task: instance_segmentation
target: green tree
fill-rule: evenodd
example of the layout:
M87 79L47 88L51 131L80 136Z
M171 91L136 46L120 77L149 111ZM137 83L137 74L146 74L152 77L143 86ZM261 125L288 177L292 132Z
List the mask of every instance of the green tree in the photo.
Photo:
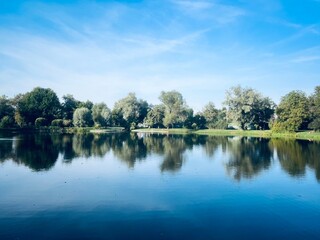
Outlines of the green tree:
M196 129L205 129L206 127L206 118L201 114L196 114L192 119L192 123L191 128Z
M13 126L14 122L14 113L15 111L10 100L5 96L0 96L0 128L3 128Z
M90 101L88 100L84 102L79 102L78 108L79 106L79 108L84 107L90 109L88 110L92 110L94 104Z
M164 104L165 108L165 116L163 120L163 124L167 127L182 126L185 121L187 120L190 115L190 110L192 111L186 104L184 99L183 98L182 94L176 91L170 91L166 92L162 91L159 98L162 103Z
M73 118L73 125L77 127L87 127L92 126L92 116L91 112L88 108L80 107L82 108L78 108L74 111Z
M280 99L281 100L276 110L277 119L272 129L275 130L291 131L291 132L299 130L306 128L309 122L310 115L309 108L309 102L304 92L300 91L292 91Z
M94 105L92 109L92 115L94 123L97 126L105 127L109 125L110 125L111 117L111 111L107 106L105 103L97 103L99 104L94 104Z
M139 101L136 97L134 93L129 93L126 97L116 102L112 113L114 121L115 121L116 125L119 125L128 129L130 128L134 128L139 124L137 123L142 123L147 114L149 107L147 102L143 100L139 99Z
M274 112L275 104L268 98L264 97L258 92L251 88L242 88L239 86L230 88L226 93L226 99L224 103L228 108L227 114L227 118L231 123L235 123L242 129L247 129L253 127L259 129L264 129L268 128L268 123Z
M314 93L310 98L310 105L311 119L311 123L307 126L310 128L319 131L320 129L320 86L317 86L315 89Z
M62 97L63 100L62 105L62 114L64 119L72 119L74 111L78 108L81 102L77 100L72 96L74 95L67 94Z
M163 104L159 104L152 107L148 112L146 117L144 121L144 124L150 127L163 127L163 121L165 113L165 107Z
M215 128L215 126L218 120L218 109L216 109L214 104L211 102L209 102L204 108L202 112L201 111L201 115L205 118L206 122L206 127L209 128Z
M59 100L55 92L47 87L47 89L38 87L32 90L32 91L20 96L17 100L17 109L18 113L23 120L28 124L33 124L37 118L45 118L49 123L58 116L61 108Z

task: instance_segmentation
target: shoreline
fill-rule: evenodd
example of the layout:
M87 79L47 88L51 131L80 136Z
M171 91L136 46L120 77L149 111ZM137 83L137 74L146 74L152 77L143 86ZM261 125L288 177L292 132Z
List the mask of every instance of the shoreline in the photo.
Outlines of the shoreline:
M284 133L276 133L269 130L229 130L209 129L201 130L179 129L158 129L153 128L149 129L136 129L131 131L134 132L139 133L162 134L194 134L198 135L219 136L237 136L252 137L275 138L292 139L303 140L307 140L320 141L320 132L306 131L291 133L290 132Z

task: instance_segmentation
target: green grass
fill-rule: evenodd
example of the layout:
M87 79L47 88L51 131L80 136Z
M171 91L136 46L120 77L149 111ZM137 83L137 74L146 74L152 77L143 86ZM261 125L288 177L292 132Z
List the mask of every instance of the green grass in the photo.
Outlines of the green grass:
M194 133L194 131L189 129L181 128L172 128L168 129L164 128L146 128L144 129L136 129L131 131L133 132L137 132L154 133L172 134L187 134Z
M320 132L306 131L299 132L293 133L288 132L286 133L276 133L269 130L229 130L209 129L201 130L179 129L158 129L152 128L150 129L137 129L132 131L135 132L157 133L170 134L197 134L201 135L222 136L249 136L253 137L276 138L287 138L296 139L315 140L320 141Z

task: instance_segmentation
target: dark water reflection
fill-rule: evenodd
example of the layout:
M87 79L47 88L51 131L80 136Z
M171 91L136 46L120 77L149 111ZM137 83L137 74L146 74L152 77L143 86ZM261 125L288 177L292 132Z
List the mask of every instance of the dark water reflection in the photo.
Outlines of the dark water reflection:
M307 167L314 169L316 178L320 181L320 143L300 140L267 139L261 138L239 137L203 136L191 135L175 135L117 134L103 134L99 135L87 134L74 134L59 135L41 134L5 135L1 134L0 151L0 161L12 160L16 163L24 165L35 171L50 170L55 164L60 153L65 163L70 163L75 159L82 158L98 157L103 158L107 153L111 152L119 160L123 162L130 168L134 168L136 162L141 161L146 159L148 155L156 154L162 156L162 162L160 165L160 171L165 172L165 171L176 172L180 170L185 161L185 152L192 149L197 146L201 147L209 158L213 157L218 149L222 149L222 152L228 157L225 166L228 174L238 181L256 176L262 171L268 169L274 161L279 161L283 170L293 177L299 177L304 176Z
M108 134L101 135L85 134L76 135L24 134L0 133L0 239L240 239L319 239L320 231L318 225L320 218L320 143L307 141L275 139L186 135Z

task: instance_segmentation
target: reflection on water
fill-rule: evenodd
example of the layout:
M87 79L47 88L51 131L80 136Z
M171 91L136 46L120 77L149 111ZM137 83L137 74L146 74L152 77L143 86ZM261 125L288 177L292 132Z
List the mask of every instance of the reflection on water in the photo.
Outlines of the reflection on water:
M250 178L258 174L263 170L268 169L271 163L273 156L272 152L269 146L269 139L249 138L240 138L235 139L231 141L227 141L226 150L229 154L229 159L226 165L229 174L233 176L236 180L240 180L243 178Z
M320 143L298 140L268 139L261 138L239 137L203 136L191 135L162 135L132 134L103 134L99 135L87 134L69 134L61 135L39 134L1 135L0 148L0 162L11 160L16 163L25 165L34 171L50 170L55 164L60 154L64 163L71 163L74 159L81 158L97 157L102 158L110 151L118 159L124 163L130 168L134 168L136 162L141 161L146 159L148 155L155 154L161 156L162 161L158 169L162 172L168 171L173 172L179 171L182 167L186 160L185 155L186 150L191 150L196 146L200 147L209 158L213 158L217 150L220 148L226 157L225 167L229 176L238 181L256 176L264 170L268 169L274 161L278 161L285 172L294 177L300 177L305 175L306 167L314 169L316 177L320 181Z
M0 239L188 239L319 239L320 201L320 144L316 142L242 137L230 137L183 135L114 134L95 135L89 134L70 134L59 135L41 134L0 134Z

